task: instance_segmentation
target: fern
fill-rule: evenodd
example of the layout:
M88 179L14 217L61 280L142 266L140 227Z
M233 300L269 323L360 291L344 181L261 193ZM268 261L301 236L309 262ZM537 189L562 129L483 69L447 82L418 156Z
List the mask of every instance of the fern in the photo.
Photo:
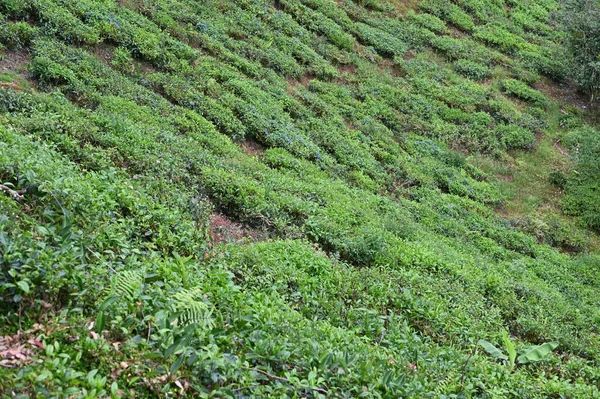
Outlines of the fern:
M113 304L123 298L127 299L129 304L140 297L142 292L144 281L144 274L140 271L123 271L113 276L110 291L99 308L95 323L97 332L102 332L105 326L109 314L113 313L113 311L109 311Z
M113 295L117 295L121 297L127 298L131 300L137 299L143 286L143 274L139 271L123 271L113 277L112 284L112 291Z
M211 329L214 325L214 321L212 317L213 308L203 301L204 297L202 291L195 287L194 289L184 290L177 293L173 297L173 310L178 313L177 322L182 326L186 326L194 324L206 329Z
M456 371L450 370L447 376L439 381L434 391L435 397L439 397L442 395L446 395L452 393L456 390L455 380L458 375Z

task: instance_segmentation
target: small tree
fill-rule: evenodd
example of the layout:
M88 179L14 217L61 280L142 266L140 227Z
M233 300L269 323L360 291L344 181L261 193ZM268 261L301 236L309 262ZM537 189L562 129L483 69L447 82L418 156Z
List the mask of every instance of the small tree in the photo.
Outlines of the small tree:
M559 18L561 25L567 33L567 43L572 54L573 64L573 78L582 91L590 95L592 102L600 93L600 0L563 0Z

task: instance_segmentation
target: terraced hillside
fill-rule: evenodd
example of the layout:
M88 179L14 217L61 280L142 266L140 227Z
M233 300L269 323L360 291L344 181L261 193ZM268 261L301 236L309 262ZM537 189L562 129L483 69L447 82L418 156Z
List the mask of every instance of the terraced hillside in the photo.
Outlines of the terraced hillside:
M425 0L419 3L394 0L0 0L0 384L4 397L149 397L600 398L600 136L588 120L587 103L569 87L569 57L552 17L559 5L556 0Z

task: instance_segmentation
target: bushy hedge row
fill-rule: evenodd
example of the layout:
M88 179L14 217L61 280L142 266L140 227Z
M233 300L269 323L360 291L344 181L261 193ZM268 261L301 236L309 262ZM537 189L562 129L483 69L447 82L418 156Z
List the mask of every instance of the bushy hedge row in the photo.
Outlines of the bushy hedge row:
M117 396L133 389L138 397L153 397L158 392L203 396L410 397L596 397L599 353L596 259L592 256L573 258L550 247L587 246L560 223L547 219L539 230L535 221L503 220L492 209L504 199L498 186L465 153L507 156L505 150L527 150L535 146L535 132L547 128L552 101L528 85L555 70L547 46L558 39L542 27L555 3L551 0L535 4L519 0L484 2L476 0L426 1L421 12L398 18L391 2L306 0L269 3L259 0L237 2L168 0L88 1L25 0L0 2L4 18L0 37L4 46L30 53L29 70L37 85L33 92L11 83L0 90L0 216L0 289L6 311L0 314L2 336L30 326L47 312L70 330L48 328L44 356L17 373L3 368L0 375L15 391L43 395ZM541 363L508 368L476 349L479 338L500 343L506 329L520 351L546 341L558 341L560 350ZM577 167L567 176L565 210L592 221L596 158L582 150ZM244 223L250 240L271 236L276 240L240 246L215 243L214 220L227 220ZM572 140L594 150L592 134Z
M567 196L564 201L565 210L569 213L581 217L584 224L596 230L600 229L600 218L599 214L600 208L600 157L599 153L600 147L600 134L594 129L585 128L571 132L566 138L568 143L575 152L576 162L573 169L570 173L566 185Z

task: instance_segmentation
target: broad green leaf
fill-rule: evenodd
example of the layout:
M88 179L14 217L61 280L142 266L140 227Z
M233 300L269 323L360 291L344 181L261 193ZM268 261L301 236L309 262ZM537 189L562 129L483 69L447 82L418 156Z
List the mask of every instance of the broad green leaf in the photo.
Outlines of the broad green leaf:
M92 369L87 375L86 379L89 383L90 382L94 380L94 378L98 372L98 370L96 369Z
M386 387L389 386L390 382L392 379L393 375L393 371L391 370L384 375L384 376L382 380L382 385Z
M531 362L535 362L541 360L549 354L558 346L558 342L548 342L541 345L532 348L518 357L519 363L524 364Z
M516 354L516 350L513 342L511 341L507 331L504 330L502 340L503 338L504 345L508 353L509 366L510 370L514 369L515 365Z
M104 312L100 311L102 312L99 312L96 318L95 327L96 332L101 333L102 333L103 330L105 325L106 319Z
M18 283L17 281L17 285L25 294L29 294L30 290L29 284L25 281L19 281Z
M101 310L105 310L109 308L108 307L120 299L120 297L119 295L115 295L108 298L101 304L100 308Z
M497 359L508 360L508 357L504 354L502 353L500 349L499 349L489 342L484 340L479 340L478 343L481 346L491 355L495 358Z
M170 374L174 374L181 366L182 365L185 358L185 354L180 355L171 366L169 369Z
M179 348L181 344L179 340L168 347L164 352L164 356L165 358L170 356L172 354Z
M37 382L40 382L52 376L51 372L47 370L44 370L40 372L40 374L36 377L35 381Z

